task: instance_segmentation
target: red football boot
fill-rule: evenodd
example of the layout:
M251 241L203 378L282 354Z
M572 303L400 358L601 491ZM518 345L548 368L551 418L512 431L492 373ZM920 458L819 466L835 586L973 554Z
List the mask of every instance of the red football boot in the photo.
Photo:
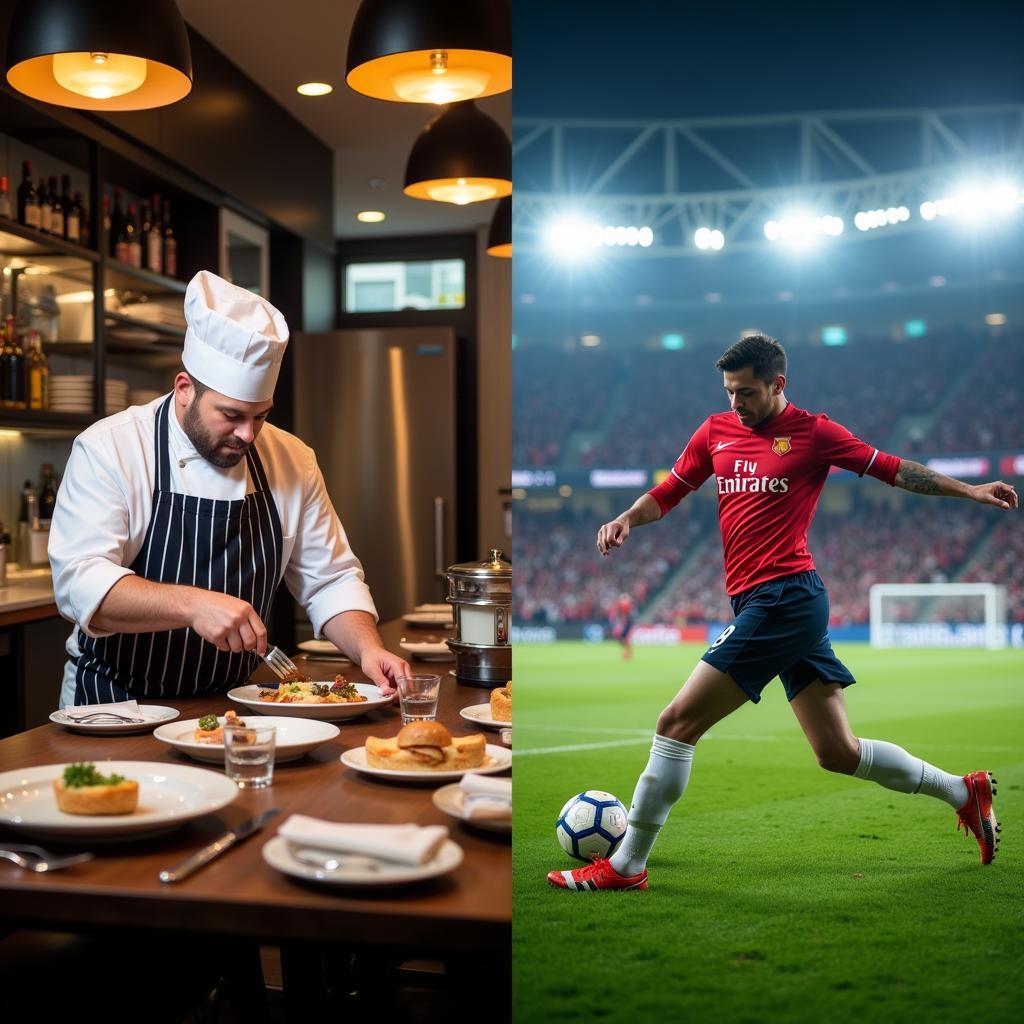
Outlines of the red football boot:
M968 798L963 807L958 810L958 831L962 826L965 831L974 835L981 851L981 861L984 866L991 863L998 849L1000 828L992 804L992 798L996 792L995 786L996 781L988 771L977 771L964 776L968 791Z
M565 889L580 891L615 890L646 890L648 886L648 872L645 870L634 876L621 876L613 868L609 859L597 858L590 864L570 871L551 871L546 878L551 885Z

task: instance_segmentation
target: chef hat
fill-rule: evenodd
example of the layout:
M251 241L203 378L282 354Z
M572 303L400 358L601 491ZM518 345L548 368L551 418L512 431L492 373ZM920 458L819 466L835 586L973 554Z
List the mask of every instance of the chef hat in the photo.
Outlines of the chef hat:
M272 399L289 333L286 322L281 313L266 300L203 269L196 274L187 287L184 308L187 325L182 360L189 374L206 386L231 398L247 402L263 402Z

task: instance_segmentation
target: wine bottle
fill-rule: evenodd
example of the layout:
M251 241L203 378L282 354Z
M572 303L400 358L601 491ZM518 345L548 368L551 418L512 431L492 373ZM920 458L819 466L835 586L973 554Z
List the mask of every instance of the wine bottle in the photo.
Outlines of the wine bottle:
M3 385L3 405L8 408L21 409L26 408L25 391L25 367L24 354L17 333L12 329L8 333L0 360L0 373Z
M81 192L76 192L68 207L65 225L67 241L83 245L81 198Z
M138 268L142 268L142 250L139 225L136 204L130 203L128 209L128 214L125 226L125 231L128 247L128 257L126 261L132 266Z
M11 216L11 207L8 192L8 180L6 176L0 176L0 217L9 219Z
M61 180L61 194L60 201L63 212L64 230L64 238L68 240L68 221L73 205L73 201L70 189L70 175L64 174Z
M39 210L38 195L32 180L31 161L25 160L23 164L23 179L19 187L17 195L18 213L18 220L21 224L35 229L39 229Z
M163 273L163 232L161 202L159 194L154 194L152 198L152 211L150 228L144 239L144 243L146 247L148 268L155 273Z
M0 407L7 408L14 408L13 398L9 392L10 378L8 370L8 364L13 355L13 340L15 332L15 318L9 314L5 319L4 326L0 340Z
M52 519L57 493L57 483L51 463L44 463L42 467L42 477L39 495L39 517L41 521L47 521Z
M126 262L124 258L118 253L118 247L121 243L125 218L121 205L121 201L123 193L121 187L114 187L114 202L111 209L109 238L110 242L110 255Z
M143 269L152 270L149 260L149 252L148 239L152 225L151 221L150 208L148 204L144 203L141 205L140 228L141 265Z
M46 186L46 182L44 178L40 178L37 190L39 213L39 229L44 232L49 233L52 208Z
M62 198L57 189L57 176L50 176L48 189L50 206L50 233L59 238L64 238L65 233L64 216L65 211Z
M163 267L165 275L177 278L178 270L177 250L178 244L174 235L171 217L170 200L165 200L163 206L164 233L163 246Z
M27 333L26 345L27 351L26 360L28 388L26 397L28 408L34 410L45 410L49 408L49 361L42 347L41 337L38 331L32 330Z

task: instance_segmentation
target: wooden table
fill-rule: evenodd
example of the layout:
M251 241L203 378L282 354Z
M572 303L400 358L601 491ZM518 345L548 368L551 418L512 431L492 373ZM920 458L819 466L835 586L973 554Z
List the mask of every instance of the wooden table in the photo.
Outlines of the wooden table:
M34 875L0 860L0 908L11 926L76 931L108 926L245 936L265 944L332 942L414 948L434 957L471 953L495 965L509 961L511 924L511 846L508 836L476 831L435 809L430 798L437 785L396 784L361 775L340 764L339 755L348 748L361 746L368 735L393 735L401 727L397 705L339 724L342 735L296 762L276 766L273 786L263 791L241 791L233 805L156 839L94 846L95 860L47 875ZM288 815L297 812L339 821L445 823L466 857L454 875L380 892L314 885L282 875L263 861L260 850ZM146 734L96 738L49 724L0 741L0 771L80 760L138 760L203 766ZM166 885L158 881L158 871L177 862L261 810L276 806L283 812L262 830L181 883ZM415 669L443 675L438 718L457 735L475 730L457 714L462 707L487 701L489 690L462 685L447 674L454 664L416 662ZM182 719L223 712L233 704L223 697L159 702L179 708ZM351 663L312 662L296 657L297 664L328 680L341 671L354 681L366 678ZM386 645L396 652L400 635L422 640L424 633L397 622L382 627ZM33 841L0 827L0 842ZM39 680L57 693L59 680ZM488 732L488 741L501 744L498 732ZM262 668L253 679L270 678Z

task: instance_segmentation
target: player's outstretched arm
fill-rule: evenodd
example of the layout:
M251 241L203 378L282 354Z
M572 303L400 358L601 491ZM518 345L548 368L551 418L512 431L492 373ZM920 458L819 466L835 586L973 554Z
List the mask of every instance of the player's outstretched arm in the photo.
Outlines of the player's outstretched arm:
M597 533L597 546L602 555L608 555L612 548L621 547L628 536L631 528L648 524L662 518L661 509L657 502L648 492L639 497L629 509L610 522L603 525Z
M979 485L970 485L951 477L936 472L923 465L902 458L894 483L897 486L914 493L965 498L1005 509L1017 508L1019 504L1018 496L1013 486L997 481Z

